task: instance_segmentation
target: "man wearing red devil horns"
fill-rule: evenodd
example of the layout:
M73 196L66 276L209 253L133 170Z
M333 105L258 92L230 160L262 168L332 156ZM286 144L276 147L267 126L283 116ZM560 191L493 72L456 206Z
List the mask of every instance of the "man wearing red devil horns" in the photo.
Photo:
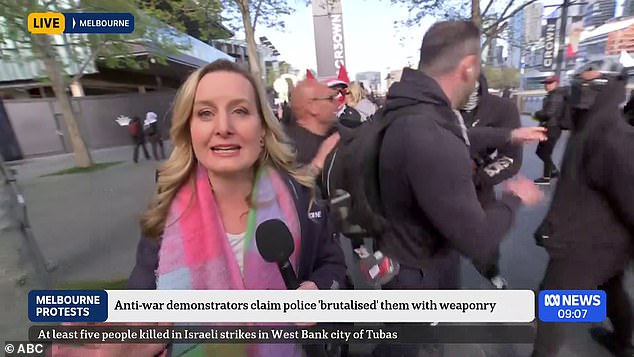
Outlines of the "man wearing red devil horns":
M362 124L362 118L359 112L355 109L347 105L346 104L346 96L349 94L348 89L350 82L347 72L344 66L340 66L337 78L327 78L324 82L328 87L336 91L337 95L336 100L338 105L337 118L338 122L342 125L349 128L355 128ZM311 72L307 70L307 80L313 80L315 79Z

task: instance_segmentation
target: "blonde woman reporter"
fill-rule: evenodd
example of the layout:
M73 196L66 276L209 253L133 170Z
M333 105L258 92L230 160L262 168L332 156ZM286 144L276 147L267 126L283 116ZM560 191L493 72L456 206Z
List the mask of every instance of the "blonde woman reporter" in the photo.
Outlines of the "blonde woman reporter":
M141 225L143 236L138 247L136 263L128 283L128 289L191 289L204 290L227 289L286 289L276 264L264 262L255 246L255 228L264 220L276 218L287 224L295 242L295 250L290 259L301 283L300 289L329 289L339 287L345 280L345 264L343 255L327 223L325 213L309 216L309 212L320 209L311 201L313 180L296 174L293 155L278 121L267 108L263 92L250 74L234 63L222 60L212 63L194 72L182 86L176 98L170 135L175 147L173 153L159 171L157 189L148 209L142 216ZM255 357L302 356L304 351L297 345L211 345L181 346L162 351L163 355ZM161 351L154 345L148 345L146 352L134 356L153 356Z
M377 109L376 105L366 98L366 95L364 90L358 82L353 82L348 86L349 95L346 96L346 104L351 107L357 110L361 116L361 121L364 122L370 118L374 115Z

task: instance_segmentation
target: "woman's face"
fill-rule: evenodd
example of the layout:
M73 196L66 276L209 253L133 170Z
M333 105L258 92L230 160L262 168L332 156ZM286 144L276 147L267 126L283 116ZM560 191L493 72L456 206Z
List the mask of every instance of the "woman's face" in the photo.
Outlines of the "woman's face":
M220 71L206 74L199 83L196 91L190 125L190 130L193 148L196 158L212 175L232 175L247 172L252 169L260 154L263 149L263 139L265 132L258 111L255 93L254 89L248 80L241 75L233 72Z

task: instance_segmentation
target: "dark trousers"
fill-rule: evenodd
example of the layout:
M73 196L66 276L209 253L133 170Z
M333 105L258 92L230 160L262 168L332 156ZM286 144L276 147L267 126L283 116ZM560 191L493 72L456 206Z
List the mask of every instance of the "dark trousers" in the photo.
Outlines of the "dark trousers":
M144 155L146 159L147 160L151 159L147 149L145 145L145 140L135 139L134 144L135 142L135 146L133 152L133 159L135 163L138 162L139 150L140 146L143 150Z
M605 290L607 297L607 315L613 325L615 336L619 342L626 346L630 344L633 329L632 310L628 296L623 286L623 269L612 276L602 277L592 273L593 268L580 266L583 262L575 261L575 262L556 260L551 259L548 264L544 278L540 287L541 290L590 290L594 289ZM535 341L533 357L556 357L565 339L566 329L569 324L563 323L546 323L538 320L536 341Z
M482 261L478 261L472 260L473 265L478 272L487 279L491 279L501 274L500 273L499 264L500 256L499 245L498 248L492 256ZM476 192L478 196L478 199L483 209L486 209L496 204L497 200L494 187L490 187L476 187Z
M163 142L163 140L159 138L157 139L151 139L150 142L151 143L153 156L155 160L162 160L166 159ZM161 155L159 159L159 157L157 149L160 149L160 153Z
M553 173L557 170L556 166L552 160L552 154L559 138L561 135L561 129L558 127L548 127L548 131L547 134L548 140L539 143L536 152L537 156L544 162L544 172L543 176L549 178L551 177Z
M449 251L442 255L432 258L432 262L429 269L421 269L401 265L398 275L392 280L381 287L385 290L411 290L434 289L460 289L460 257L457 252ZM443 344L381 344L376 347L372 354L373 357L437 357L443 356Z

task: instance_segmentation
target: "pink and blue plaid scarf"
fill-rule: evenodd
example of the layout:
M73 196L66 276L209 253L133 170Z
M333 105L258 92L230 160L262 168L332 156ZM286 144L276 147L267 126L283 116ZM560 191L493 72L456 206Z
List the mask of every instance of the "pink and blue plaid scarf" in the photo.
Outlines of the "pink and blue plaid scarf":
M157 289L230 290L253 290L286 289L276 264L264 261L260 255L254 242L255 228L264 221L270 219L281 219L289 228L295 243L295 250L290 260L296 271L301 241L300 226L294 201L288 187L278 172L269 167L261 168L257 174L252 199L252 208L249 213L247 229L244 240L244 270L242 274L227 237L206 171L203 166L198 164L194 184L188 183L181 188L173 201L169 211L159 253L159 263L157 271ZM290 357L303 355L301 347L294 345L253 344L249 345L225 345L209 344L193 346L176 345L173 355L190 357L209 356L253 357Z

